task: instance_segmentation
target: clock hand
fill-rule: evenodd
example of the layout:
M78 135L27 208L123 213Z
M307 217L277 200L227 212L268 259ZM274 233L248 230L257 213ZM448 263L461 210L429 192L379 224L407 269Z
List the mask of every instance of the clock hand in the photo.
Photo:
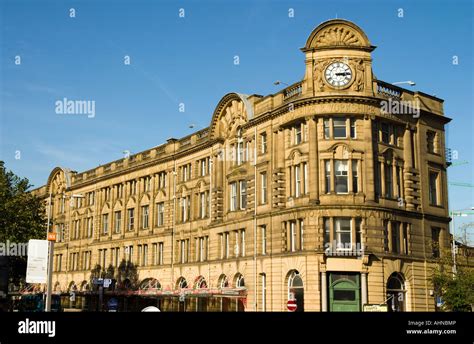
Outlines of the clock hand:
M336 76L341 76L350 75L350 73L348 72L343 72L341 73L335 73Z

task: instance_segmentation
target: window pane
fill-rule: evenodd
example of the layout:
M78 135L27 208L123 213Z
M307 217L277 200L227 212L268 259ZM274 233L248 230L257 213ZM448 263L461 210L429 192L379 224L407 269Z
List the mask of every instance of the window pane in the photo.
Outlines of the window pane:
M351 118L350 121L350 135L352 139L356 138L356 134L355 119Z
M352 160L352 189L354 193L357 193L358 191L358 161L356 160Z
M334 300L345 301L354 301L356 298L355 291L353 290L334 290Z
M329 139L330 137L330 132L329 119L324 119L324 137L325 139Z
M387 123L383 123L381 124L382 142L389 144L390 142L390 133L389 126Z
M429 177L429 194L430 204L435 205L439 204L438 203L437 198L437 183L438 173L434 172L430 172Z
M336 185L335 184L336 189L336 193L347 193L348 191L348 161L346 160L335 160L335 171L336 181L335 179Z
M346 122L345 118L334 118L333 120L334 138L346 138Z
M330 172L331 167L330 160L325 160L325 184L326 188L325 189L326 193L329 193L331 190L330 182L331 174L331 170Z

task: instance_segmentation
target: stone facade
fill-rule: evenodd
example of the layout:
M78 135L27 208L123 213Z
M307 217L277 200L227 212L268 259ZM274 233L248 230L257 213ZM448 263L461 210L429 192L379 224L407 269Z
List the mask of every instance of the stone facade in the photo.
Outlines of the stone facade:
M177 295L203 292L212 295L227 291L237 293L247 311L286 311L288 298L296 298L297 310L314 311L361 310L363 305L387 303L395 310L434 311L435 305L430 278L433 259L444 248L449 248L448 215L444 125L450 120L443 115L443 101L430 95L401 88L376 79L371 68L373 47L362 30L351 22L337 19L322 23L310 35L304 48L306 70L304 79L275 94L266 96L231 93L224 96L215 109L209 127L181 139L170 139L162 145L81 173L62 168L53 169L46 186L33 191L51 202L53 229L58 235L54 251L54 290L87 289L91 269L97 264L103 266L118 265L122 259L129 259L137 266L140 281L159 281L157 295Z

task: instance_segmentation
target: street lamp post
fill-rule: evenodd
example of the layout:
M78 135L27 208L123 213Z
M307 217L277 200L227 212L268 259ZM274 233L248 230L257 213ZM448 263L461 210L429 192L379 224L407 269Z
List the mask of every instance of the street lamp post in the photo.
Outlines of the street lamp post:
M53 240L48 240L48 268L46 293L45 312L50 312L51 310L52 283L53 256L54 244ZM51 211L52 196L52 192L50 190L49 197L48 211L47 222L47 240L49 233L50 229Z
M411 86L415 86L416 84L415 82L411 81L401 81L399 82L394 82L391 84L396 85L403 84L407 84Z
M450 214L452 218L451 222L452 244L452 252L453 266L452 268L453 278L456 276L457 272L456 249L457 249L456 243L455 232L455 225L454 220L456 216L460 216L464 217L465 216L472 215L474 214L468 210L470 210L474 209L472 208L470 209L466 209L455 211L451 211Z

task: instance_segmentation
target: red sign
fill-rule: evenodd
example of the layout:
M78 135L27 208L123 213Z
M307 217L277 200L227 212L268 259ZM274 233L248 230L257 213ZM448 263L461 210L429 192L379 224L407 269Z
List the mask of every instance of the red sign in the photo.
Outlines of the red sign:
M287 307L288 311L293 312L295 312L297 308L296 300L294 299L290 299L292 300L288 300L287 305Z

